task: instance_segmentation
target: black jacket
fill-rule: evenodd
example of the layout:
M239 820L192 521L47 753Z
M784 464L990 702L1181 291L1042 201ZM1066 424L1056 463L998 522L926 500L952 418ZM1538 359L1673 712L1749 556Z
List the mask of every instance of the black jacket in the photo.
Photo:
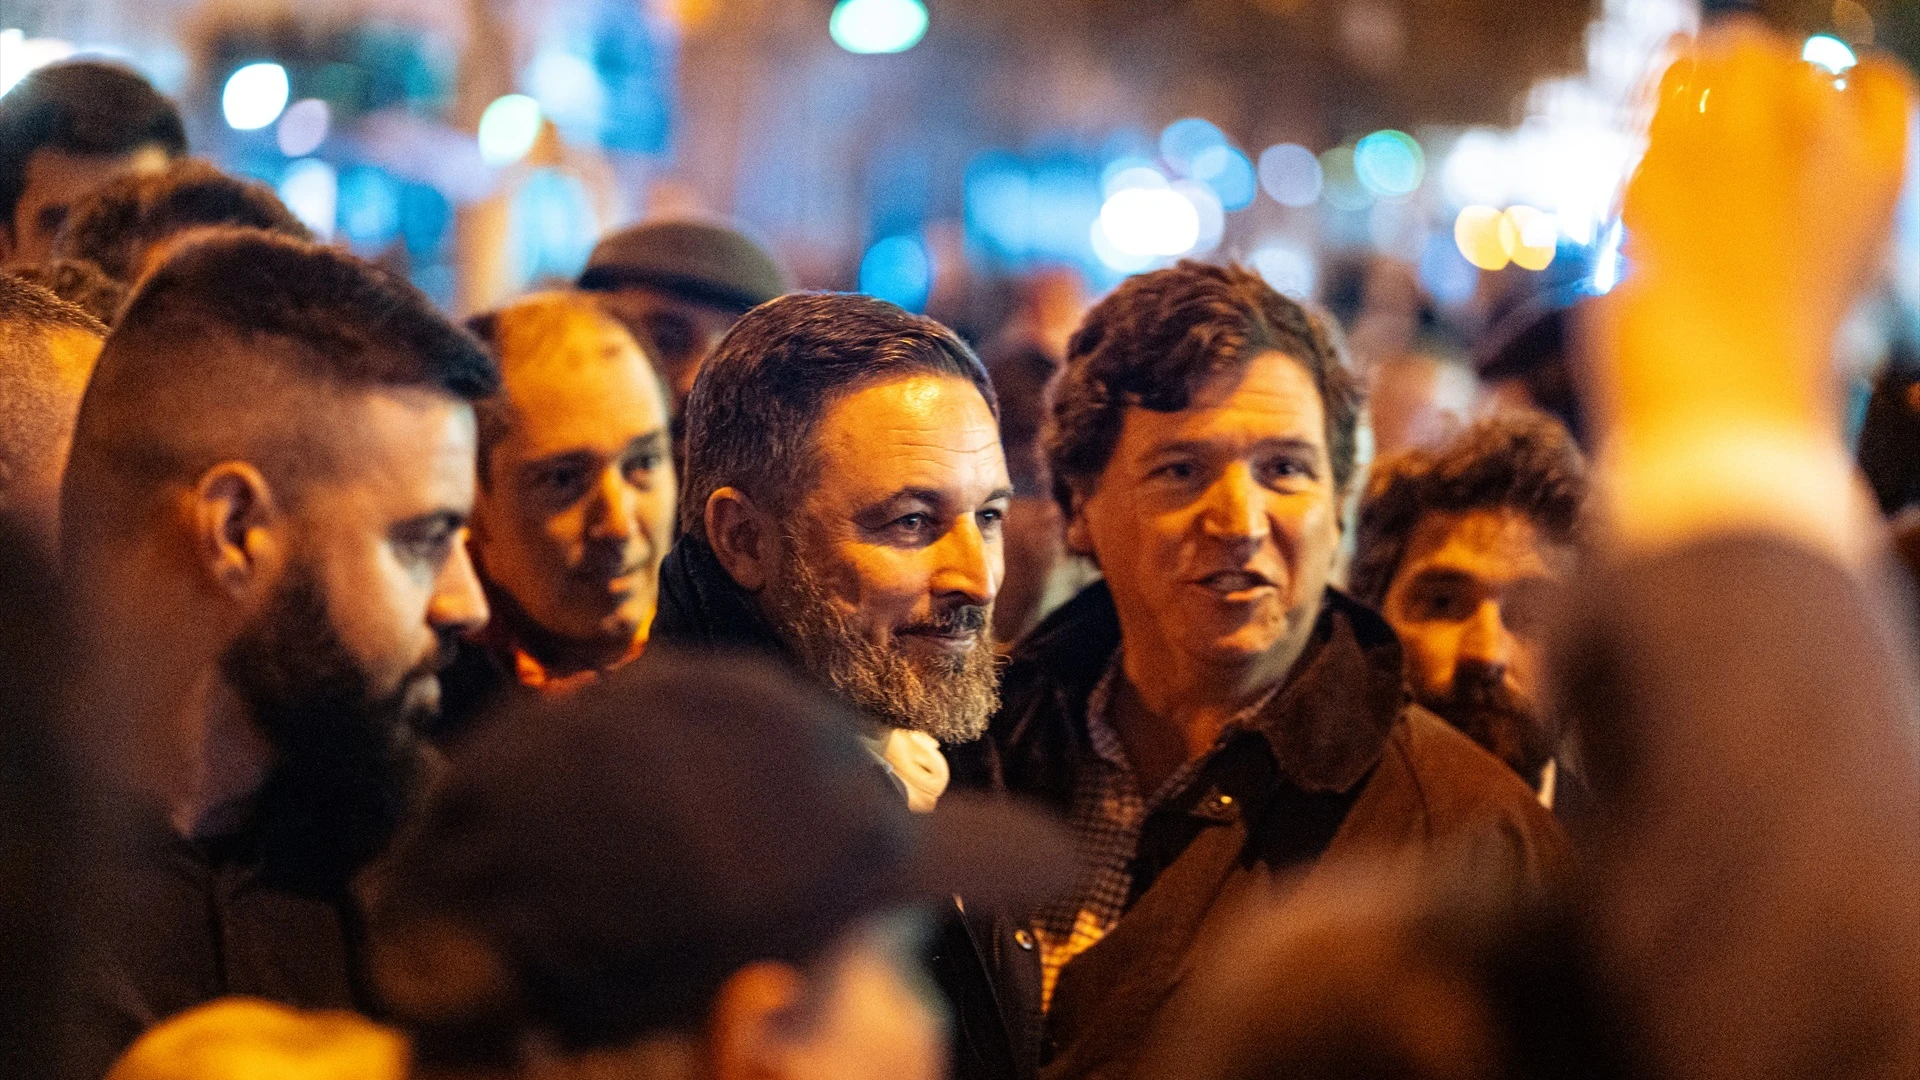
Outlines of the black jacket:
M1221 933L1233 900L1339 856L1408 849L1476 859L1519 884L1536 882L1565 857L1562 832L1520 778L1470 740L1406 698L1398 642L1379 616L1331 590L1309 643L1284 687L1263 710L1254 728L1229 740L1188 785L1150 813L1140 835L1130 907L1114 930L1063 968L1046 1022L1040 1023L1040 965L1037 951L1026 948L996 955L1002 999L1019 1010L1017 1054L1025 1069L1045 1066L1047 1078L1117 1076L1179 981L1190 954ZM1105 583L1095 583L1047 619L1015 649L1003 682L1003 704L984 739L954 754L955 785L1009 791L1069 810L1077 774L1092 753L1086 714L1089 696L1121 644L1118 617Z
M950 1007L955 1031L952 1080L1021 1080L1011 1041L990 970L997 937L1006 937L1010 947L1012 925L988 912L963 912L957 905L938 922L930 960L930 972ZM706 542L682 537L663 561L656 614L650 633L650 647L762 653L793 663L792 655L744 591L730 578ZM898 788L900 782L889 773L889 780Z

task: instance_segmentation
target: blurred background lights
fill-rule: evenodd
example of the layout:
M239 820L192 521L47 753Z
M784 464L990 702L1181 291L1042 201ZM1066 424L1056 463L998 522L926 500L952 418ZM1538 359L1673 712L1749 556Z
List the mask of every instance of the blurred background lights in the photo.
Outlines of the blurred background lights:
M1531 206L1517 205L1503 212L1490 206L1475 205L1464 208L1456 218L1454 232L1455 242L1461 255L1474 266L1486 271L1499 271L1511 263L1532 271L1544 270L1554 261L1560 228L1553 216Z
M307 158L291 163L278 186L278 193L290 211L323 242L332 240L336 221L339 190L338 178L335 169L324 161Z
M284 111L276 128L276 143L284 154L292 158L304 157L318 148L325 140L329 130L331 117L330 109L325 101L317 98L307 98L294 103Z
M1276 291L1296 299L1306 299L1312 296L1315 284L1316 270L1313 259L1301 248L1287 243L1273 243L1262 246L1251 255L1250 261L1258 274Z
M1203 182L1210 188L1225 210L1237 211L1251 204L1259 190L1254 165L1245 153L1234 147L1222 144L1209 147L1195 156L1190 174L1193 179Z
M28 38L21 29L0 29L0 96L4 94L26 75L37 68L66 58L74 53L74 46L63 40L52 38Z
M926 248L918 238L906 234L883 238L873 245L862 259L859 271L859 291L896 304L911 311L920 312L925 306L933 284L933 265Z
M1281 205L1298 208L1310 206L1319 199L1324 181L1319 160L1306 147L1295 144L1280 144L1267 148L1260 156L1258 167L1258 180L1267 194Z
M1096 218L1091 228L1090 243L1096 258L1108 269L1119 274L1132 274L1148 269L1156 261L1154 256L1133 254L1121 251L1108 236L1102 222Z
M1201 237L1201 223L1199 211L1187 196L1173 189L1129 188L1115 193L1102 206L1098 225L1114 248L1124 255L1149 258L1178 256L1192 250Z
M1553 216L1531 206L1517 205L1506 210L1501 234L1503 243L1510 245L1508 252L1513 262L1525 269L1537 271L1546 269L1553 261L1557 248L1559 228Z
M1462 256L1473 266L1486 271L1498 271L1504 269L1512 260L1506 239L1502 234L1503 227L1510 230L1510 224L1500 210L1484 205L1472 205L1461 210L1455 221L1454 234L1456 244Z
M1802 59L1823 68L1835 75L1840 75L1857 63L1857 59L1852 49L1838 38L1823 34L1809 37L1805 43L1802 52Z
M898 53L911 48L921 40L928 28L928 12L921 0L840 0L830 17L829 31L834 42L847 51L859 54Z
M286 70L282 65L272 62L259 62L246 65L235 71L226 82L222 95L222 112L229 126L237 130L256 130L267 126L280 116L288 101L290 85Z
M1197 228L1192 244L1172 254L1204 255L1218 247L1224 235L1225 225L1225 208L1214 190L1206 184L1196 180L1180 180L1170 185L1171 191L1185 199L1194 209Z
M519 161L532 149L538 137L542 122L541 108L534 98L520 94L509 94L496 99L484 110L478 126L478 140L481 157L489 166L504 166Z
M1159 147L1162 158L1176 170L1185 175L1193 175L1197 161L1205 152L1213 148L1228 146L1228 140L1216 125L1200 117L1189 117L1174 121L1165 128L1160 136Z
M370 166L361 166L349 170L338 179L338 220L340 229L361 252L376 250L392 239L399 229L399 190L394 181L380 169Z
M1425 158L1420 146L1411 136L1397 130L1381 130L1362 138L1353 150L1353 165L1358 181L1373 195L1383 198L1393 198L1409 195L1419 188L1425 174Z
M572 53L555 49L543 49L537 54L527 70L524 84L547 118L551 120L563 135L573 142L590 143L598 139L604 124L607 105L607 91L590 61Z
M1170 185L1164 174L1148 165L1142 164L1133 164L1116 171L1110 168L1103 180L1102 191L1105 197L1110 197L1122 191L1137 189L1166 189Z
M1337 147L1320 154L1319 161L1323 177L1322 198L1335 209L1349 211L1365 210L1372 202L1372 195L1358 179L1354 149L1346 147Z

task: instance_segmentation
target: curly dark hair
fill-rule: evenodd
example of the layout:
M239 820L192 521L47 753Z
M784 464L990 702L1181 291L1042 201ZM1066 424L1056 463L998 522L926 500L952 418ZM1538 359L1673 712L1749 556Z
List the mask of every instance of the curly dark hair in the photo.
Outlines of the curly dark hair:
M1481 420L1439 449L1409 449L1374 463L1359 511L1355 550L1348 590L1356 599L1376 608L1382 604L1403 559L1407 543L1422 516L1431 512L1461 512L1486 509L1509 509L1528 516L1555 543L1577 544L1588 486L1584 458L1564 424L1542 413L1514 411Z
M4 271L21 280L41 286L62 299L84 310L109 328L117 322L118 314L128 295L127 286L111 278L91 263L81 259L53 258L37 264L10 266Z
M1132 406L1165 413L1186 409L1193 395L1220 372L1239 370L1263 353L1277 350L1298 361L1313 378L1325 406L1326 437L1336 489L1345 491L1356 461L1356 428L1364 395L1357 377L1348 366L1338 329L1330 318L1284 296L1247 268L1183 261L1176 266L1132 277L1092 308L1070 341L1066 363L1051 384L1049 412L1041 435L1042 455L1049 471L1054 498L1070 518L1075 490L1084 493L1105 468L1117 444L1125 411Z

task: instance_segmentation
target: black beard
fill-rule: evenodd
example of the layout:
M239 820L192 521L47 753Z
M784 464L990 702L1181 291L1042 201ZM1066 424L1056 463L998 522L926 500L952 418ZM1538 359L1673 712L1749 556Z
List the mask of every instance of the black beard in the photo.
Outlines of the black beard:
M221 659L222 672L249 707L255 724L275 751L275 761L260 790L253 815L266 879L326 895L341 894L355 872L386 849L413 798L419 783L418 731L425 718L407 706L407 689L429 671L412 673L390 697L374 698L367 675L340 638L315 574L297 566L259 619L233 642Z
M1423 698L1420 703L1473 739L1519 774L1531 786L1538 787L1544 767L1555 751L1557 739L1551 724L1523 699L1506 687L1504 681L1469 670L1456 670L1453 686L1444 696Z
M947 745L979 739L997 705L997 663L990 640L991 606L967 605L940 612L922 629L975 634L976 642L963 656L919 658L875 645L851 627L817 573L800 554L791 537L783 545L782 565L767 595L770 620L786 643L797 653L804 669L873 719L887 725L922 732Z

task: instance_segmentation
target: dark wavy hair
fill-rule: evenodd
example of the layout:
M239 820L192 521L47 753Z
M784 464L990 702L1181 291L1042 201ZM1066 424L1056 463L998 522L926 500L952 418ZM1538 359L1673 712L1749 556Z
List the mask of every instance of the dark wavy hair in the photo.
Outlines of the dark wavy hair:
M1280 351L1301 364L1313 378L1325 406L1326 438L1336 489L1345 491L1355 468L1357 423L1363 400L1361 385L1346 361L1339 331L1330 318L1280 294L1252 271L1236 265L1219 266L1183 261L1176 266L1132 277L1092 308L1070 341L1066 363L1051 384L1049 411L1041 435L1042 454L1050 475L1053 496L1070 518L1075 491L1085 493L1105 468L1117 443L1126 409L1134 407L1170 413L1186 409L1195 393L1220 373L1239 370L1266 351Z
M686 452L679 517L681 534L705 539L705 506L712 493L725 486L737 487L775 514L788 512L813 482L812 430L834 402L866 386L920 374L947 375L967 380L979 391L998 422L998 402L986 369L968 345L943 324L873 297L838 293L793 293L757 306L735 324L702 367L684 409Z
M1564 424L1543 413L1514 411L1481 420L1439 449L1408 449L1374 463L1359 512L1349 593L1376 609L1383 602L1402 561L1410 536L1425 513L1504 509L1524 514L1555 543L1577 544L1588 487L1583 456Z
M157 246L187 231L216 226L256 229L308 242L314 237L266 184L226 174L203 160L183 159L156 173L123 175L104 183L75 205L55 244L55 254L91 262L113 280L131 284L138 275L144 262Z

